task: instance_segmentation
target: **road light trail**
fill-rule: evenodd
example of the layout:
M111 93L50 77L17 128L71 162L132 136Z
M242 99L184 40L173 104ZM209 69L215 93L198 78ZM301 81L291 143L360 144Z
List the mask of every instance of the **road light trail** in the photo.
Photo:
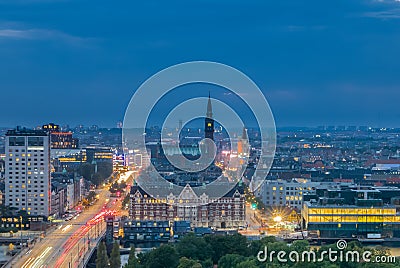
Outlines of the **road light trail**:
M40 265L43 263L40 263L44 260L43 259L50 250L52 250L53 247L47 247L45 251L37 258L35 258L37 259L33 262L34 263L27 267L33 268L40 267Z
M20 258L6 266L5 268L15 267L28 268L40 268L42 264L45 267L52 267L61 268L68 267L68 263L75 264L80 262L82 258L86 256L89 251L89 246L93 250L93 242L98 240L100 235L104 233L105 227L103 223L104 216L117 213L121 213L121 209L120 202L113 202L108 189L104 188L98 191L99 199L94 205L84 210L77 219L73 219L67 223L59 223L64 225L55 229L33 247L32 246L30 254L21 254ZM44 255L41 254L50 246L53 248ZM71 257L71 253L77 253L78 256L75 255ZM135 173L127 179L134 178Z
M20 267L23 268L25 268L29 266L31 262L32 263L35 259L35 257L31 257L23 264L24 265Z

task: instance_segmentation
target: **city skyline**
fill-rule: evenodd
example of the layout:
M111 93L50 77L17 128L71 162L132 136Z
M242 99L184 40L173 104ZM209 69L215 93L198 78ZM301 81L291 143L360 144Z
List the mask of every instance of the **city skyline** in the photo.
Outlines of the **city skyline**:
M0 135L0 267L36 268L40 267L153 268L318 267L400 268L400 111L398 107L400 96L400 0L272 1L259 0L247 1L152 1L0 0Z
M0 57L0 85L4 100L18 100L18 110L13 107L14 101L3 102L1 108L7 115L0 118L0 125L10 127L16 125L39 125L43 122L57 121L61 124L95 124L110 127L121 121L130 98L141 83L155 73L168 66L191 60L210 60L228 64L242 71L253 79L262 90L270 104L278 127L289 126L346 125L368 125L380 127L396 127L400 113L395 109L400 93L398 89L400 82L396 72L399 66L397 49L399 45L399 2L367 0L325 2L313 1L308 3L255 1L245 6L237 2L207 3L203 6L198 3L131 3L124 7L104 2L94 8L87 2L34 0L36 1L0 1ZM224 95L214 94L216 98L225 99ZM276 11L284 9L286 13ZM213 49L208 49L211 42Z

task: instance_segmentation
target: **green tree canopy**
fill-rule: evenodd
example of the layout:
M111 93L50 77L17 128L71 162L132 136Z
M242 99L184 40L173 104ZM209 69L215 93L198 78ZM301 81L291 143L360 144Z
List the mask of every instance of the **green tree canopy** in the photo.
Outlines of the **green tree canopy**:
M192 233L190 233L183 237L180 242L176 245L176 249L179 256L184 257L195 259L203 261L210 257L213 253L213 251L211 245L206 242L203 237L197 237Z
M179 261L179 263L178 268L202 268L202 266L198 261L184 257L181 257Z
M246 237L239 234L224 236L209 235L205 236L205 240L211 247L213 251L212 259L214 263L218 263L218 260L223 256L227 254L239 254L244 256L248 256L249 251L248 244Z
M245 257L241 255L237 254L227 254L220 258L220 259L218 263L218 267L221 268L232 268L237 266L237 265L245 260Z
M121 266L120 249L119 245L117 241L115 241L113 245L112 251L110 257L110 267L113 268L120 268Z
M98 247L97 250L96 264L96 268L104 268L108 267L109 262L106 250L106 247L104 242L101 242Z
M136 257L135 250L135 248L132 244L129 255L128 262L124 267L125 268L135 268L139 267L139 265L138 261Z
M178 266L179 262L179 257L174 247L169 245L163 245L158 248L151 251L146 259L146 262L145 267L148 268L175 268Z

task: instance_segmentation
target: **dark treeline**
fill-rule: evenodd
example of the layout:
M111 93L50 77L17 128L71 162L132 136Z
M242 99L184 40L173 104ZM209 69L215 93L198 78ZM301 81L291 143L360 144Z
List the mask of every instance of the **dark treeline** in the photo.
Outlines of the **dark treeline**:
M308 252L312 250L316 253L317 260L323 251L335 250L339 252L336 245L324 245L317 249L313 249L306 241L297 241L290 245L278 241L273 237L266 237L257 241L248 241L244 236L240 235L222 236L210 235L202 237L197 237L193 234L189 234L184 237L178 242L174 244L163 245L145 254L141 253L136 256L131 252L128 263L124 268L210 268L217 264L219 268L256 268L267 267L272 268L276 267L315 268L350 268L357 267L366 268L370 267L379 268L385 268L400 267L399 259L391 260L391 263L375 263L376 256L384 256L385 259L390 256L389 250L380 246L372 248L362 247L358 242L350 242L343 251L344 257L348 251L356 252L361 256L366 251L370 251L372 256L368 256L371 262L365 262L360 256L360 261L331 261L325 254L321 261L310 261L306 258L303 262L301 256L299 261L290 261L288 254L294 251L299 253L299 257L303 252ZM259 261L256 256L260 251L264 251L266 246L269 252L276 251L275 256L273 260ZM278 261L276 253L283 250L286 254L287 262Z

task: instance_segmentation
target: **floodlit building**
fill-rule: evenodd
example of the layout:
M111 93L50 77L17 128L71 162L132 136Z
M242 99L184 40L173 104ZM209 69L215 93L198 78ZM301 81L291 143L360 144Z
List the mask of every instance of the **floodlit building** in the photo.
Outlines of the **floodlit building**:
M303 227L308 230L314 230L319 232L320 237L350 237L366 238L372 235L384 238L400 237L400 215L397 211L396 206L392 204L388 195L399 196L400 189L389 189L355 186L357 187L344 187L343 189L325 190L319 193L317 198L304 202L302 212Z
M132 186L130 196L130 205L129 214L131 219L140 221L143 220L169 221L189 221L192 227L238 228L245 225L245 199L243 186L239 184L221 198L213 199L205 193L201 195L197 195L193 189L188 185L183 188L182 192L178 195L171 194L164 198L154 198L139 186L136 185Z

